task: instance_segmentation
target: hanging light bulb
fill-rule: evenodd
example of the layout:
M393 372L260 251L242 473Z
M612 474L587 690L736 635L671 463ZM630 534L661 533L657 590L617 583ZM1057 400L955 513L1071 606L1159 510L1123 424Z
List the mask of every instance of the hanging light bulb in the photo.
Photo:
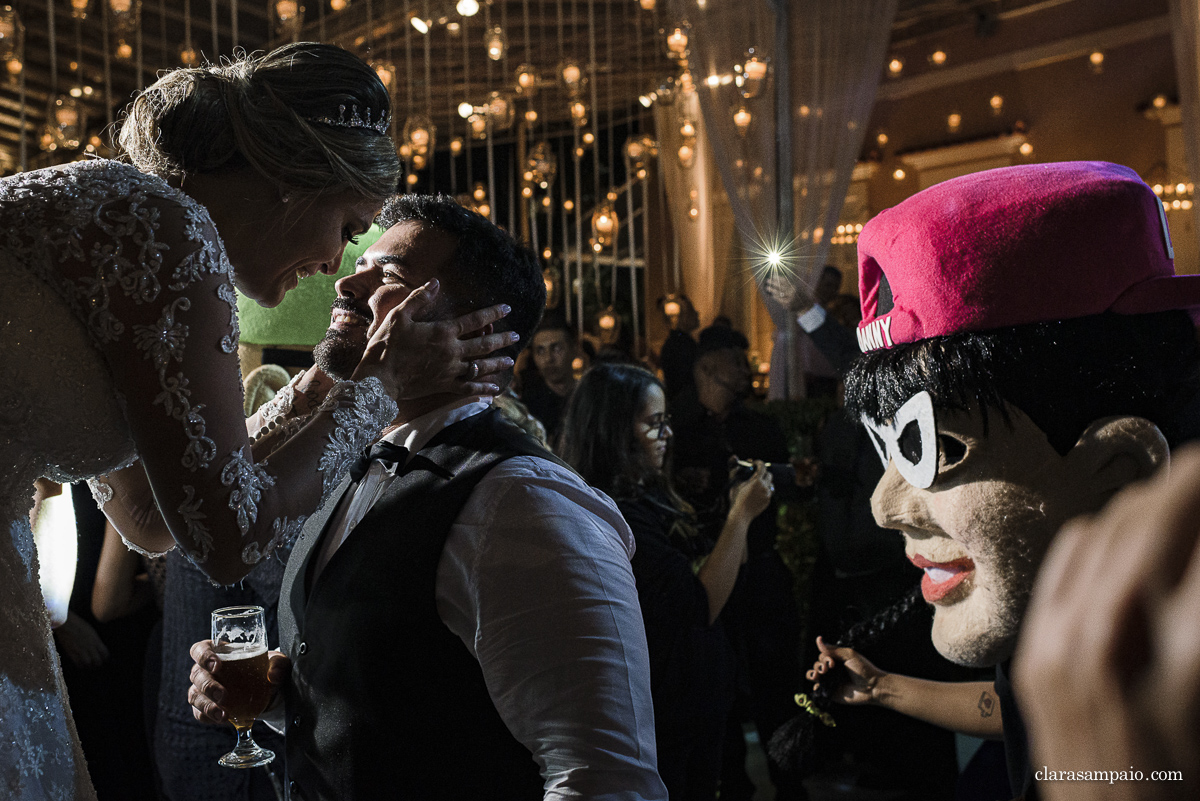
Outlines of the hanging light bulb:
M750 99L759 95L765 82L768 71L768 60L758 54L753 47L748 49L741 71L735 78L735 82L743 98Z
M474 16L479 12L480 8L479 4L477 0L458 0L456 7L456 11L463 17L470 17Z
M109 6L111 11L115 14L123 14L128 13L132 10L133 0L109 0Z
M582 70L576 62L572 61L566 61L559 65L558 71L563 83L571 97L576 97L582 91L584 83L584 78Z
M460 36L461 31L461 23L457 21L448 21L445 26L447 33L454 37Z
M436 128L428 117L423 114L416 114L409 117L405 122L402 135L402 139L411 149L414 154L423 157L436 147Z
M897 77L902 73L905 63L903 58L895 57L888 62L888 74L892 77Z
M457 110L460 117L464 119L469 119L475 112L475 108L471 103L463 101L465 102L460 103Z
M281 24L287 24L293 22L302 13L302 9L298 0L275 0L274 5L274 10L277 21Z
M337 12L345 10L350 4L351 0L330 0L330 7L332 11Z
M592 214L591 224L594 244L598 245L602 248L615 242L619 229L619 220L611 201L606 200L597 205Z
M476 182L472 191L472 197L477 202L483 201L486 197L486 190L484 184L481 182Z
M688 54L688 45L689 39L687 23L685 22L667 31L666 39L666 46L668 55L677 60L681 61L687 58Z
M998 94L994 94L988 101L994 115L1000 115L1002 112L1004 104L1004 97Z
M53 102L50 115L55 143L60 147L73 150L79 146L84 136L86 121L86 110L79 101L67 95L61 95Z
M747 110L745 106L741 106L735 112L733 116L734 123L740 135L745 136L752 120L752 114Z
M587 108L584 102L576 101L571 103L570 110L572 121L576 128L581 128L588 123Z
M91 0L70 0L71 14L73 18L81 20L85 19L91 9Z
M457 137L451 140L449 147L451 154L456 155L460 154L463 148L463 140L461 137Z
M493 128L499 130L505 130L512 126L515 119L515 108L510 99L499 91L494 91L489 94L487 106L487 112Z
M198 54L194 47L189 43L185 43L179 46L179 57L182 64L188 67L193 67L197 65L199 61Z
M412 27L421 34L428 34L432 26L432 20L423 18L415 11L409 11L409 21Z
M487 33L485 37L485 45L487 52L488 58L494 61L499 61L504 57L507 45L506 36L502 28L498 25L491 28Z
M410 173L406 176L406 182L409 186L413 186L419 182L419 176L414 172Z
M128 61L133 57L133 48L128 42L121 38L118 42L114 50L115 57L121 60Z
M593 144L595 140L595 136L592 132L588 131L583 134L581 138L584 145L588 145L589 146Z
M374 70L387 91L390 93L394 90L396 83L397 69L395 65L390 62L379 60L373 60L368 63Z
M538 185L543 189L547 189L554 180L557 174L557 159L549 142L542 141L535 144L529 151L527 162L529 181Z
M536 123L538 118L538 114L536 110L532 109L528 109L524 114L524 118L526 122L531 124Z
M487 130L487 116L480 114L473 114L468 117L468 123L470 127L473 139L482 139L486 138Z
M10 79L16 79L23 70L23 62L18 58L12 58L7 61L5 66Z
M568 199L563 202L563 207L566 212L570 212L574 210L574 201Z
M639 0L639 4L642 10L647 11L653 11L656 6L656 0Z
M696 133L694 124L689 118L684 118L680 127L680 135L686 138L690 138L695 137Z
M677 317L681 314L682 310L681 304L676 294L672 293L667 296L663 306L663 310L664 314L670 317Z
M426 156L421 154L414 154L411 161L412 165L415 170L425 169L427 162Z
M523 64L517 68L516 75L516 90L518 94L527 97L531 97L535 94L537 83L537 75L534 67L528 64Z
M611 306L601 313L597 320L597 324L602 331L608 332L614 330L617 325L617 317L613 308Z
M962 120L961 114L955 112L948 115L947 120L947 128L948 132L953 133L958 132L961 126Z
M685 141L679 148L677 153L680 166L686 169L691 168L694 163L694 158L695 154L693 146Z

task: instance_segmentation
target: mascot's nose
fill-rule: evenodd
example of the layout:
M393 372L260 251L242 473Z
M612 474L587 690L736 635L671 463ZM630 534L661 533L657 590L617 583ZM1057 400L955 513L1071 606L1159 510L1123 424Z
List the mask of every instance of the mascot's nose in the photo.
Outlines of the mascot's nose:
M875 488L871 498L871 507L877 525L883 528L902 530L928 530L933 526L927 504L928 492L914 487L900 474L893 462L889 462L887 469Z

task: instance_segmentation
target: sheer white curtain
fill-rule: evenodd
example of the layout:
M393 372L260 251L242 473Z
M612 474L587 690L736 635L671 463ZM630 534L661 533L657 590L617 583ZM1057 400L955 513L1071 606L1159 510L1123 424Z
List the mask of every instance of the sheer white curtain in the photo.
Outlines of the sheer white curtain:
M689 57L705 134L728 197L739 236L746 250L744 263L734 259L734 269L752 269L776 329L772 363L772 396L794 398L803 394L803 381L792 344L797 332L785 305L796 281L811 281L828 255L829 231L834 230L862 143L884 65L897 0L706 0L703 7L676 0L671 13L690 22ZM767 78L756 86L748 65L755 60L769 60ZM783 253L783 269L765 270L768 252Z

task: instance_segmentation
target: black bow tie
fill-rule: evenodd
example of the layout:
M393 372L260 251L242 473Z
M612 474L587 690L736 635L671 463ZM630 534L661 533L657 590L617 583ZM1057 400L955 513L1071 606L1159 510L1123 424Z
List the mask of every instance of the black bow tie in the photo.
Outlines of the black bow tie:
M350 472L351 480L357 483L365 476L372 462L378 460L387 464L403 466L408 459L409 451L406 447L384 441L380 441L368 448L351 467Z

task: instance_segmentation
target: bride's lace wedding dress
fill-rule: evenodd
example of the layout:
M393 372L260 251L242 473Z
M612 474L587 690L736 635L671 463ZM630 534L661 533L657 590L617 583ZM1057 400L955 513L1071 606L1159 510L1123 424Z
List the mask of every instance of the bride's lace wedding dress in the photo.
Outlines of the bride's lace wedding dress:
M214 547L213 532L239 531L245 543L240 559L251 565L298 530L305 517L264 516L268 541L257 537L259 510L268 509L274 478L262 461L255 464L246 445L237 357L236 301L228 258L207 211L186 195L126 164L97 160L24 173L0 181L0 526L0 737L0 798L21 801L95 798L72 721L38 581L38 565L28 518L35 478L43 475L61 483L91 478L131 463L139 455L136 443L154 443L141 449L160 507L187 533L186 554L202 564ZM378 381L347 385L332 405L334 423L320 466L328 492L357 453L396 412ZM102 481L91 482L99 502L111 499L111 489Z

